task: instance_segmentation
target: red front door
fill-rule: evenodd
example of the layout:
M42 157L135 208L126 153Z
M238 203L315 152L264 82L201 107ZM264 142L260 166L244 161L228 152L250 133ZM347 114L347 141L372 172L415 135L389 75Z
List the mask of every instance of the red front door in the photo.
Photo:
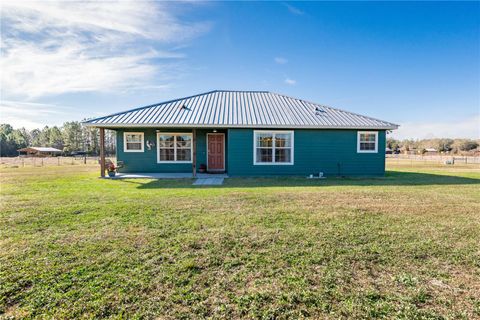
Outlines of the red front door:
M207 167L209 171L225 171L224 164L224 148L225 138L223 133L211 133L207 135L208 157L207 161L208 161Z

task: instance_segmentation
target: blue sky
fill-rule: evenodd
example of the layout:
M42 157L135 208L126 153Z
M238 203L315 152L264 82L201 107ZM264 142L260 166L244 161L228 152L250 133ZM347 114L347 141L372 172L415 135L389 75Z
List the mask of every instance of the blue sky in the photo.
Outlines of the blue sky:
M480 138L480 2L261 2L209 2L195 3L133 2L123 1L101 3L16 2L2 3L2 55L1 122L8 122L17 127L39 127L106 114L215 89L250 90L269 90L398 123L402 127L392 135L400 138L461 137Z

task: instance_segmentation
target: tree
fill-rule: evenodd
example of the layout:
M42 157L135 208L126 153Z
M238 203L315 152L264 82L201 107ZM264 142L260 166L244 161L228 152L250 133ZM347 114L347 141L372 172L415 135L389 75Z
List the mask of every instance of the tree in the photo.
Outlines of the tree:
M397 140L393 138L388 138L387 141L387 147L391 149L392 150L398 150L400 147L400 141Z
M85 127L83 129L83 139L85 144L84 149L86 151L90 154L95 154L96 156L99 152L99 129L97 128Z
M459 145L460 150L463 151L469 151L477 148L479 145L476 141L468 139L468 140L466 139L462 141L461 142Z
M28 146L29 146L29 136L25 129L23 127L22 129L18 129L13 131L11 134L11 139L14 144L16 149L24 148Z
M41 146L40 139L41 130L37 129L33 129L30 133L30 146Z
M438 145L437 149L442 152L448 152L452 150L452 146L455 140L446 138L444 139L440 139L439 138L437 146Z
M49 145L50 129L48 126L45 126L40 132L37 137L36 146L42 147L47 146Z
M48 134L48 146L53 147L59 149L63 149L63 143L64 145L62 133L60 129L58 127L54 126L55 127L50 128Z
M13 128L11 125L7 124L1 124L0 127L0 155L3 156L7 156L12 155L12 153L14 146L12 145L11 136L12 131L13 133Z
M62 129L63 140L66 151L70 152L75 151L82 150L83 145L82 128L81 123L74 121L70 122L65 122Z
M13 129L12 125L6 124L2 124L0 127L0 156L13 156L17 155L17 150L28 146L30 141L30 137L26 129L23 128L19 129Z

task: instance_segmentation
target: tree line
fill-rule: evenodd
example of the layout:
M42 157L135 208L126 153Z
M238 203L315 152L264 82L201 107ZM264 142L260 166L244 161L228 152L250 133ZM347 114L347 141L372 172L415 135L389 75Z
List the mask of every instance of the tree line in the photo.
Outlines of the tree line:
M99 129L82 126L80 122L75 121L66 122L60 127L54 126L50 127L46 126L42 129L38 129L28 130L24 128L14 129L10 124L0 124L0 156L5 157L18 155L17 150L26 147L53 147L63 151L65 155L69 155L73 152L78 151L83 151L90 155L99 155ZM110 155L115 153L115 131L109 130L105 130L105 152Z
M414 140L412 139L398 140L391 138L387 138L387 147L392 150L405 153L409 152L424 153L431 148L439 152L456 154L467 153L471 153L476 151L480 152L479 145L480 147L480 140L466 139L453 139L447 138Z
M66 156L75 151L84 151L91 155L99 155L99 129L82 126L80 122L76 121L70 122L65 122L61 127L53 126L52 127L46 126L42 129L38 129L28 130L24 128L18 129L14 129L10 124L0 124L0 156L15 156L19 154L16 150L27 147L53 147L62 150ZM413 140L413 139L398 140L391 138L387 138L387 148L401 152L409 152L424 153L428 148L432 148L440 152L445 152L458 154L478 150L479 152L480 140L466 139L448 139L450 138ZM109 130L105 130L105 149L106 153L111 155L115 153L115 131Z

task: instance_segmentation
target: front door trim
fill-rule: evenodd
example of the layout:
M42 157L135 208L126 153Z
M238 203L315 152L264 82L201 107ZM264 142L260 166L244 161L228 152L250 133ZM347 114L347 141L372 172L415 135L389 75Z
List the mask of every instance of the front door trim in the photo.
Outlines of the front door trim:
M206 157L207 167L207 171L213 171L224 172L225 170L225 134L223 133L207 133L206 146ZM221 169L215 169L209 170L208 152L209 147L208 149L209 136L212 135L219 135L223 136L223 168Z

